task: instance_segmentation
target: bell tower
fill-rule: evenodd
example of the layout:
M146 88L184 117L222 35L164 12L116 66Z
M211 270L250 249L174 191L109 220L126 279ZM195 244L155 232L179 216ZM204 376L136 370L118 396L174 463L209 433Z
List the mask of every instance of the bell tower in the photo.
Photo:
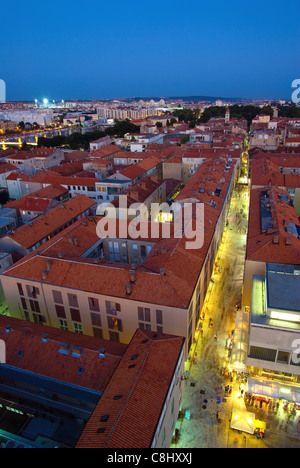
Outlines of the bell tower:
M228 106L227 105L225 116L225 123L228 123L230 120L230 110Z

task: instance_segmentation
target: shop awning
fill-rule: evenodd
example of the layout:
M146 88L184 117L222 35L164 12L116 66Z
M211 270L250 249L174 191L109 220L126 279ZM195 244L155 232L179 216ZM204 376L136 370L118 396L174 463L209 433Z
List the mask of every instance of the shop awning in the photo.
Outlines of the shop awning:
M252 413L238 409L234 408L232 412L231 427L231 428L239 431L246 432L252 434L254 434L255 428L255 413Z
M300 387L293 386L274 381L263 380L263 379L248 378L247 387L247 392L252 394L259 395L276 399L281 399L300 404Z

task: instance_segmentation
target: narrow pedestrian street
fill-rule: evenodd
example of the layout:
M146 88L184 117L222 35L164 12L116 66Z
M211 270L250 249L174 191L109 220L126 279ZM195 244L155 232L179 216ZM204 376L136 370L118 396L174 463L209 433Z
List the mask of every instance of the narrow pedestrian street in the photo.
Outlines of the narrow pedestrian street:
M228 345L235 327L236 310L241 302L245 257L249 201L249 189L247 185L237 184L233 192L227 223L204 305L195 340L191 348L189 358L186 364L184 397L181 405L182 410L176 424L178 436L171 448L252 448L299 447L300 437L296 427L288 433L281 430L280 415L269 414L267 409L256 407L247 407L241 391L243 384L242 376L230 374L228 367L230 360L230 352ZM255 412L257 418L267 423L267 433L265 438L258 439L255 435L237 431L230 428L233 408L241 410Z

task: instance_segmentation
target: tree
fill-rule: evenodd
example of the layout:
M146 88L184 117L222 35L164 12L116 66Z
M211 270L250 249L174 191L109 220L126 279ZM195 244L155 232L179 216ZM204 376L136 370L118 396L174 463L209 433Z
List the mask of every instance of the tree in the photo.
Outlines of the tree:
M181 140L181 144L185 144L189 141L190 137L190 135L186 135L182 137Z

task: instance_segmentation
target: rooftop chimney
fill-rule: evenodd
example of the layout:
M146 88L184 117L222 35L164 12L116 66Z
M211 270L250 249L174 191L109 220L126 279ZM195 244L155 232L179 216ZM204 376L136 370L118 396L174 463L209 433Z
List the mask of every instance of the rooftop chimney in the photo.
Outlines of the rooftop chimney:
M132 269L130 271L130 283L135 283L136 279L135 271L136 270Z
M48 270L43 270L42 272L43 274L42 279L45 280L47 276L48 272Z
M129 295L131 294L132 290L132 285L131 284L127 284L126 287L126 294Z

